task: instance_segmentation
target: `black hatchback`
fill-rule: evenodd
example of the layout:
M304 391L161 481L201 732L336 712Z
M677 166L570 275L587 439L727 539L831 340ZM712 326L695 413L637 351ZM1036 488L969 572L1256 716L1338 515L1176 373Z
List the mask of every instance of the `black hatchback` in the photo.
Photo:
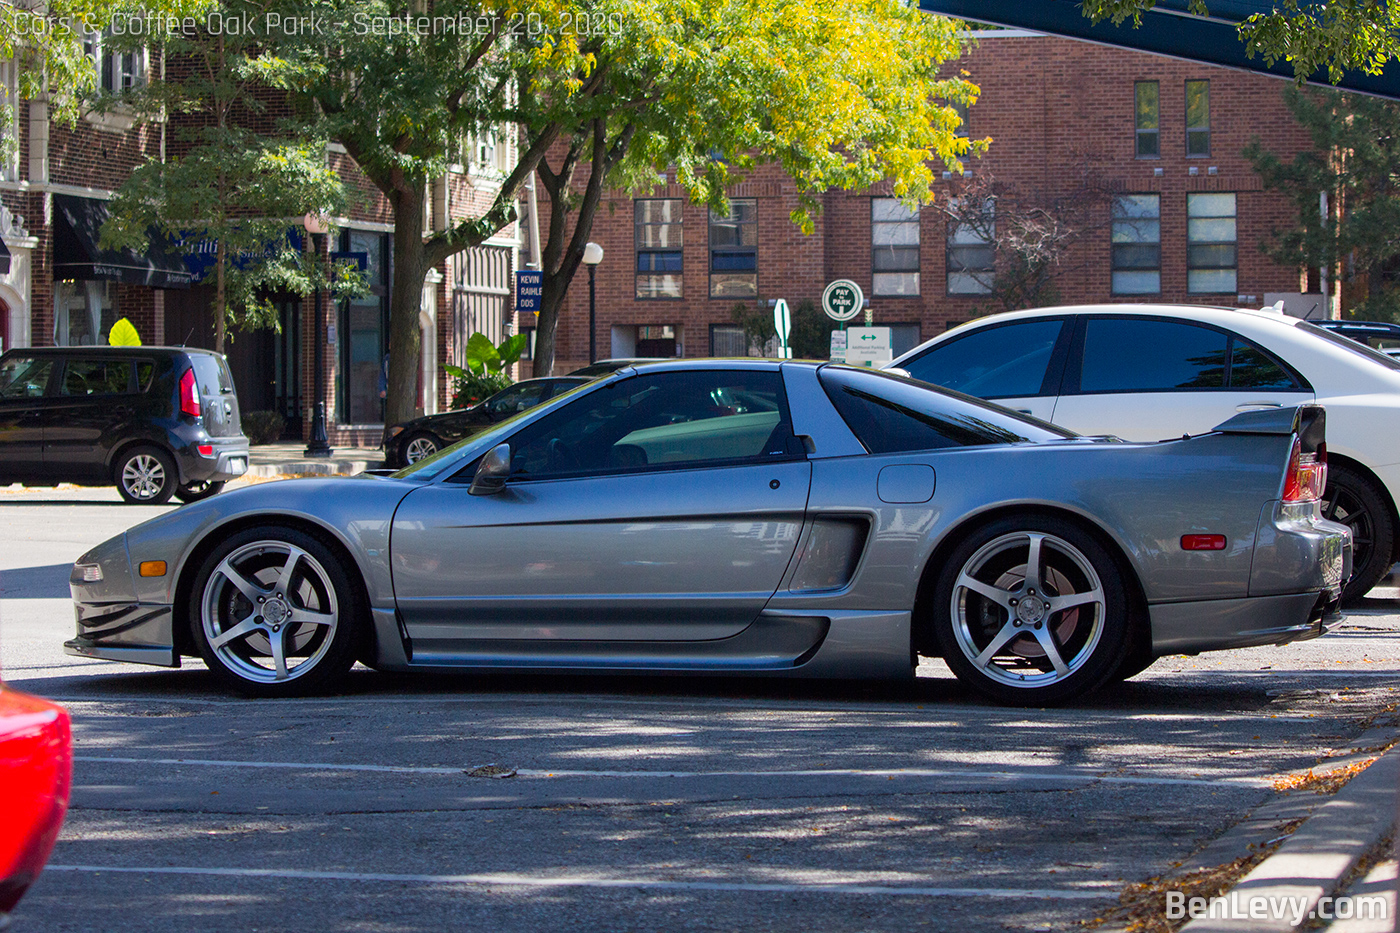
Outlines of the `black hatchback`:
M238 402L225 358L210 351L179 347L60 347L11 350L0 356L0 483L115 485L126 502L162 504L174 495L187 502L213 495L248 469L249 442L242 432Z

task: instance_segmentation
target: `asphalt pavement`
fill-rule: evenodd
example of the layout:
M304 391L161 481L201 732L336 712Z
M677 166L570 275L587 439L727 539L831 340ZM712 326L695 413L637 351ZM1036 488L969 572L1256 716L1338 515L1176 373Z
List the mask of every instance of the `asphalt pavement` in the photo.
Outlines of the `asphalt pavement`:
M1124 888L1199 862L1222 864L1276 839L1330 799L1301 780L1371 758L1399 734L1400 590L1381 591L1328 637L1288 646L1163 659L1139 676L1069 708L1020 710L989 706L966 693L939 662L926 662L910 685L771 682L744 678L486 676L414 677L357 669L337 697L255 702L224 697L197 662L173 671L67 657L60 645L74 630L66 583L69 564L86 548L167 507L120 506L111 490L0 490L0 666L13 686L63 701L75 718L74 804L49 868L19 906L18 931L157 931L678 930L1069 930L1112 913ZM1384 862L1359 873L1354 885L1384 884Z

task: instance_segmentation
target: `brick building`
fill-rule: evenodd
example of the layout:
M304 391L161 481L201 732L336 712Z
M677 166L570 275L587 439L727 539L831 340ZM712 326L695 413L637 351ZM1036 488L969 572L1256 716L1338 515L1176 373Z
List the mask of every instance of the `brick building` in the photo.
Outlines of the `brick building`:
M108 200L137 164L177 153L176 133L164 122L141 124L119 112L87 113L71 127L52 119L46 101L20 101L14 63L0 63L0 104L10 110L8 155L0 162L0 347L103 344L114 321L129 318L146 344L213 345L212 287L198 283L202 261L156 243L143 250L103 251L97 243ZM387 349L393 225L388 203L339 146L331 145L326 158L352 191L348 216L333 217L334 234L311 238L319 254L348 253L361 259L372 281L370 295L332 307L326 297L273 296L280 310L280 331L231 332L227 350L244 411L277 410L288 420L290 436L307 436L314 399L316 314L321 315L328 428L332 445L379 444L383 425L381 369ZM479 330L498 337L508 325L511 275L518 253L517 228L510 226L479 247L454 256L429 273L420 310L423 348L419 406L426 412L438 411L451 395L441 364L459 363L468 335ZM492 137L464 139L447 175L434 181L427 222L434 230L485 211L515 157L512 145ZM145 53L104 54L97 48L99 72L107 92L142 80L153 67ZM290 233L298 244L304 232L294 227Z
M1272 230L1292 222L1292 207L1282 198L1265 190L1241 151L1254 135L1287 156L1311 144L1290 116L1279 79L1083 42L1009 30L984 36L961 64L983 92L966 121L970 136L992 138L990 153L965 165L1022 191L1052 198L1072 189L1087 164L1110 192L1065 261L1057 286L1062 303L1136 301L1258 305L1266 294L1307 291L1301 270L1274 265L1258 247ZM731 218L717 221L673 184L633 197L613 191L601 207L592 238L606 251L597 271L598 356L660 355L699 356L741 353L744 342L730 318L735 301L818 300L827 281L848 277L863 287L877 325L892 325L896 353L987 307L985 266L989 253L971 229L950 229L946 215L929 207L912 216L884 190L827 193L815 232L805 237L787 219L796 202L794 187L776 168L763 168L731 190ZM563 372L588 360L588 288L582 273L572 285L559 324L555 372ZM938 200L956 196L964 182L939 167Z

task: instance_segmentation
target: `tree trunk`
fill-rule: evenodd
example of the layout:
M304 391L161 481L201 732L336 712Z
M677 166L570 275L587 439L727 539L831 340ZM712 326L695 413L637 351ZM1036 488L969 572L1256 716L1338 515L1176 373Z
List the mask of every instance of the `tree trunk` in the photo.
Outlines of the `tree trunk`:
M385 417L385 424L394 424L416 418L418 375L420 364L420 330L418 321L425 277L427 272L423 232L426 195L425 186L409 184L395 190L391 200L394 211L393 256L389 322L389 365Z
M567 294L568 280L556 276L544 275L540 311L536 325L533 376L538 377L553 375L558 317Z

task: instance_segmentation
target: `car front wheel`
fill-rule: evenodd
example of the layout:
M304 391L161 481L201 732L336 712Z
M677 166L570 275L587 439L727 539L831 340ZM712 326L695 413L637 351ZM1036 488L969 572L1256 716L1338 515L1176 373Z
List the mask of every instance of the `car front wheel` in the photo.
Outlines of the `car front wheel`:
M1127 645L1128 603L1120 572L1111 556L1093 537L1071 523L1047 515L1000 518L979 529L957 547L945 565L936 590L933 617L934 632L946 663L965 684L1000 703L1037 706L1064 702L1100 687L1120 668Z
M114 466L113 477L120 495L127 503L140 504L163 504L169 501L178 484L178 474L176 466L171 456L156 447L142 446L130 449L120 456Z
M343 567L344 561L318 538L294 528L263 526L240 531L219 544L203 563L191 589L189 610L194 641L211 674L230 688L248 695L270 697L312 694L326 690L345 674L356 657L360 610L359 594Z
M404 457L406 464L410 465L434 454L439 450L441 445L437 439L431 435L424 433L414 435L407 440L404 447Z

